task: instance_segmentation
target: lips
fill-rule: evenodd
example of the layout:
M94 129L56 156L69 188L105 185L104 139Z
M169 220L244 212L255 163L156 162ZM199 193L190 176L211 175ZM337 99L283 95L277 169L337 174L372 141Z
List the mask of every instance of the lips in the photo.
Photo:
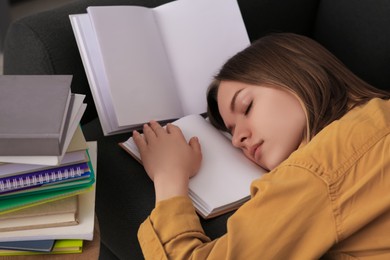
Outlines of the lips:
M260 151L259 149L260 147L264 142L263 140L258 143L252 146L251 146L250 150L250 154L252 158L256 160L256 158L258 155Z

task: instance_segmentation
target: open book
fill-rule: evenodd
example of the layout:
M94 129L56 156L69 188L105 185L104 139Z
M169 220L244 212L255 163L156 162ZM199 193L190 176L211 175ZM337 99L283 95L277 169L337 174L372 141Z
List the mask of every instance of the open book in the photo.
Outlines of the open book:
M173 124L179 126L187 140L194 136L198 137L201 145L202 153L202 163L198 174L191 178L189 184L189 196L192 200L197 212L204 218L210 218L238 208L242 204L250 198L250 185L253 180L262 176L266 171L255 164L244 156L240 150L232 146L229 138L214 127L200 115L190 115L173 122ZM132 137L119 145L140 162L140 155Z
M206 112L206 90L214 75L225 62L229 58L250 44L241 14L236 0L179 0L153 8L148 8L137 6L104 6L88 7L87 13L70 15L70 19L104 134L107 135L129 131L152 119L160 121L178 118L191 114L200 114Z

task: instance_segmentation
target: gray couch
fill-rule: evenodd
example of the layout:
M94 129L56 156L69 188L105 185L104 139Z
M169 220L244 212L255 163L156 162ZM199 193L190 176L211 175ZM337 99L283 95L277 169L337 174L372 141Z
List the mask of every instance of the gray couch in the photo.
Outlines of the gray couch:
M13 23L8 30L4 45L4 74L73 74L72 91L76 93L83 93L87 95L88 109L82 120L83 130L88 140L98 140L98 172L96 210L100 225L101 235L101 259L143 259L136 237L138 226L147 217L154 205L154 187L141 166L121 149L117 143L128 138L130 134L122 134L109 137L103 136L88 84L68 18L69 14L85 12L86 7L92 5L139 5L153 7L170 1L164 0L79 0L65 6L27 17ZM390 0L238 0L249 36L252 41L270 32L294 32L314 38L340 58L352 71L370 83L380 88L390 90ZM213 239L226 232L225 223L231 212L220 217L202 222L206 232Z

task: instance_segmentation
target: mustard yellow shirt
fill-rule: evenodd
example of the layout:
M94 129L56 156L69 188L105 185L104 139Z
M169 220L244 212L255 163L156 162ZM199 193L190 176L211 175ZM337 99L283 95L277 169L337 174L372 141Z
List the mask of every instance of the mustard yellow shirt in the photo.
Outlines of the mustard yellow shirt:
M251 199L238 209L228 220L226 234L212 242L205 234L190 199L186 197L176 197L159 202L151 214L140 227L138 234L139 241L146 259L297 259L364 259L390 259L390 102L379 99L373 99L365 105L354 109L322 130L305 146L296 151L278 167L250 185Z

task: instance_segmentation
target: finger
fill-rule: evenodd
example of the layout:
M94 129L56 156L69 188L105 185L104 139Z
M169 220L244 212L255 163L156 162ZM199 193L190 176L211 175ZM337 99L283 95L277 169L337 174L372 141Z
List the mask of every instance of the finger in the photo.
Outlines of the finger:
M186 139L183 134L180 128L177 126L170 123L168 123L166 127L166 129L167 133L178 136L179 137L186 142L187 142Z
M197 155L201 155L201 146L199 141L197 137L192 137L189 142L189 144L190 146Z
M149 122L149 124L152 129L156 135L157 136L161 135L162 134L166 133L166 130L157 122L153 120Z
M135 143L137 147L141 154L146 149L147 145L147 144L145 140L141 134L137 131L133 131L133 137L134 143Z
M143 129L144 139L145 139L147 144L148 144L156 138L156 135L154 131L148 124L144 124Z
M166 131L169 133L173 134L174 133L178 133L182 134L181 129L177 126L170 123L168 123L166 127Z

